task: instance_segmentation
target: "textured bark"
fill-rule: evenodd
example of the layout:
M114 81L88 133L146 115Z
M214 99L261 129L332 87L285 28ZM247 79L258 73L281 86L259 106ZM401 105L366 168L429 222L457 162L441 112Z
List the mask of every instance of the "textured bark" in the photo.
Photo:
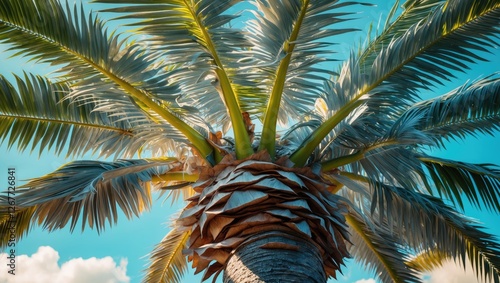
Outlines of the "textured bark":
M288 235L283 233L268 232L254 236L245 242L236 249L234 253L229 259L225 268L223 282L226 283L269 283L273 282L288 283L294 282L301 283L323 283L327 281L320 252L316 246L305 239Z
M334 276L348 254L346 243L349 237L343 214L348 210L342 198L331 193L332 186L309 168L293 168L285 159L274 164L267 153L255 155L246 160L237 160L229 158L220 164L201 172L199 181L192 185L196 194L191 198L177 221L178 226L191 231L191 236L187 242L185 251L197 272L205 271L203 281L226 270L226 282L325 282L327 276ZM278 232L280 239L267 239L262 235L271 235L275 236Z

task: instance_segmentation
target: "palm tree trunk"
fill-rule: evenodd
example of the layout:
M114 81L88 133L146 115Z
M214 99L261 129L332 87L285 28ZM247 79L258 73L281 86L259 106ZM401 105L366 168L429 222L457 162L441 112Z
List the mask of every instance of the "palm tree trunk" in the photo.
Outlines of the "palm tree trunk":
M284 283L294 282L301 283L325 283L327 279L319 250L314 244L303 238L292 236L282 232L265 232L267 233L258 234L250 238L239 246L228 260L224 272L223 283L254 283L258 282L263 283L279 282Z

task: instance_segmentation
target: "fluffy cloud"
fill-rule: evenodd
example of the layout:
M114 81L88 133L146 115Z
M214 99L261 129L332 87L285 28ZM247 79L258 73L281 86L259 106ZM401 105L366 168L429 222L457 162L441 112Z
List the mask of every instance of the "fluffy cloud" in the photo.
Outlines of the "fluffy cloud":
M493 283L493 281L488 281L478 280L474 272L473 272L471 263L468 260L466 263L466 269L464 270L463 266L459 263L454 262L453 259L445 262L442 266L429 273L424 274L423 279L422 277L424 283ZM368 279L362 279L355 282L356 283L377 283L378 281L372 278Z
M86 259L78 258L70 260L59 266L59 253L52 248L47 246L41 246L37 252L30 256L26 255L20 255L16 256L16 275L8 274L7 258L8 254L0 254L0 282L11 283L86 283L90 282L115 283L126 283L130 282L130 278L126 274L127 259L122 259L118 266L111 257L97 258L94 257Z
M463 266L451 260L449 260L440 267L429 273L424 276L424 282L427 283L491 283L488 281L478 281L472 269L470 262L466 261L466 269L464 270Z

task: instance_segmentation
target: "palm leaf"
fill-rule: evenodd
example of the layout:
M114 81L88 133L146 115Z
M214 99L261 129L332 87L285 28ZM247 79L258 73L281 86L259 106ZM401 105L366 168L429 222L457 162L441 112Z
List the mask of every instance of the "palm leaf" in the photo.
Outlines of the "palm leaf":
M445 142L451 139L460 138L462 139L470 135L475 136L479 133L484 134L494 135L495 130L500 129L500 78L497 76L493 76L478 81L472 84L467 84L442 96L421 102L411 107L405 111L400 119L406 119L406 117L416 115L422 115L423 118L417 127L432 138L437 146L445 147Z
M82 230L87 222L91 228L95 226L98 231L103 230L107 220L110 225L117 222L117 204L128 218L139 215L144 209L148 209L151 204L151 191L148 183L154 175L159 175L169 170L175 163L176 159L157 159L155 160L120 160L113 162L83 161L74 161L63 166L54 172L44 176L30 180L22 189L17 190L16 202L19 207L35 207L34 218L47 229L52 230L64 227L71 218L70 230L74 229L79 218L82 217ZM2 203L3 207L8 206Z
M325 117L325 122L315 129L299 148L293 154L291 158L297 165L305 164L307 158L330 132L356 108L365 105L371 110L366 112L370 119L372 124L385 124L378 119L393 119L417 100L417 90L430 88L434 84L454 77L448 70L464 71L467 67L464 63L473 62L484 59L473 52L486 50L483 46L496 46L495 36L499 34L498 26L500 17L500 4L496 1L482 1L462 0L449 3L441 9L437 9L423 21L412 26L408 31L381 50L372 66L370 74L363 73L359 60L353 56L344 66L339 77L336 81L333 93L328 93L324 96L328 98L341 94L346 97L343 104L339 105Z
M426 182L427 189L431 194L437 190L438 195L442 195L463 209L464 204L463 197L467 197L468 201L478 208L485 207L496 212L500 212L500 171L497 165L485 164L473 164L454 161L446 159L429 156L422 156L420 159L428 172L428 178L432 183ZM435 185L432 188L431 184Z
M401 119L397 120L385 133L377 133L375 137L369 135L357 138L357 144L351 143L350 153L327 160L321 163L322 172L326 172L337 169L357 174L362 174L375 181L396 186L402 186L410 190L418 190L421 185L421 176L425 174L421 167L421 160L418 158L420 154L415 144L428 145L433 145L433 140L417 129L423 118L418 112L414 115L408 115ZM327 150L332 152L324 156L334 156L343 153L335 149L340 144L332 143ZM347 141L346 137L340 134L338 139L342 141Z
M147 274L143 281L144 282L158 283L162 282L175 283L180 283L183 275L187 269L187 264L186 257L182 254L191 233L189 230L181 229L174 225L171 230L154 249L150 255L151 263L147 269Z
M22 55L37 61L48 62L54 65L65 65L58 70L76 88L69 96L86 102L95 98L105 104L99 106L101 110L106 109L112 113L136 119L140 117L148 119L152 113L159 116L165 122L161 124L172 139L184 139L183 135L197 148L203 157L210 158L213 149L203 136L182 120L168 106L173 103L179 94L177 89L163 83L168 76L162 65L157 64L159 55L148 52L138 44L125 44L125 40L120 40L118 35L114 34L108 38L104 23L91 15L87 18L82 8L75 8L73 14L69 5L64 9L60 2L55 0L22 1L6 0L0 7L0 41L9 44L11 50L17 51L16 55ZM115 109L110 109L109 102L114 101ZM153 93L162 94L158 98Z
M67 155L79 155L90 151L95 152L99 150L102 155L107 156L111 154L131 156L143 146L144 142L140 135L141 123L123 119L119 116L108 116L101 112L93 112L95 105L87 103L82 106L64 99L65 94L70 91L67 83L54 83L41 77L25 74L23 79L16 76L17 88L0 75L0 139L5 141L8 137L8 147L17 144L18 150L22 151L28 149L30 144L33 151L38 145L40 154L44 151L54 149L58 154L67 149ZM153 142L151 146L161 150L161 144L168 141L164 139L159 139L156 146ZM159 138L163 135L163 131L157 131L156 137Z
M467 218L445 204L439 199L403 188L372 182L365 177L341 173L365 183L373 196L384 200L379 202L372 199L371 203L357 200L363 207L362 211L372 210L375 226L386 225L391 233L398 235L400 242L418 252L422 252L432 249L436 249L452 258L461 260L464 267L467 257L471 262L476 274L486 280L490 280L496 283L500 282L500 246L496 237L482 231L482 227L473 220ZM431 229L422 229L422 227L434 227ZM353 195L347 194L351 200Z
M498 77L491 77L479 81L469 86L464 86L443 96L419 103L411 107L400 116L392 126L368 132L356 126L340 124L339 127L344 131L337 135L335 140L329 137L330 143L323 142L319 147L323 153L322 159L332 158L322 162L322 170L327 171L364 159L361 163L366 171L370 171L368 167L374 168L373 173L381 172L383 175L392 172L391 177L401 181L407 179L407 173L418 167L407 166L407 171L399 169L400 164L415 164L415 154L404 149L399 150L399 154L390 154L395 148L416 145L444 145L445 140L456 137L463 138L467 135L475 135L476 132L493 135L498 126L500 119L497 98L500 93ZM378 164L378 168L368 165L367 162ZM487 188L492 192L492 183L488 182ZM348 150L338 150L345 146ZM443 188L454 188L445 185ZM364 123L370 123L367 119Z
M390 232L387 228L382 225L376 226L365 217L357 213L350 211L346 218L348 224L350 229L352 245L349 250L356 260L362 263L366 266L374 270L379 275L379 279L383 282L420 282L420 278L415 270L410 269L406 262L408 255L404 253L398 243L396 236Z
M321 146L323 153L322 159L327 159L322 162L322 168L325 172L360 160L369 156L384 155L388 149L393 149L408 150L409 147L417 144L424 145L433 145L433 140L420 130L419 128L424 118L421 113L411 113L411 115L405 115L393 123L391 127L385 126L384 132L380 132L381 128L377 133L362 131L366 134L363 138L359 132L355 136L348 137L359 130L357 128L345 126L345 131L337 136L338 139L344 142L352 140L352 142L347 142L350 146L343 146L351 148L351 153L346 155L339 155L334 153L335 148L343 145L333 141L325 146ZM399 158L413 155L407 153ZM385 168L381 168L380 171L388 170ZM332 158L329 160L325 157ZM383 163L379 166L384 166Z
M359 59L360 63L368 67L372 65L379 52L386 46L389 45L392 40L402 35L414 24L427 18L432 14L434 10L439 9L445 1L441 0L413 0L404 2L402 6L403 10L393 22L390 22L399 5L399 1L396 1L388 16L383 29L360 53Z
M236 142L236 152L238 157L245 157L253 153L242 115L241 100L237 91L244 89L237 81L244 80L232 71L238 67L237 60L242 58L234 58L235 51L249 46L244 39L241 31L224 27L225 24L232 20L235 16L223 13L239 1L232 0L216 1L205 0L196 2L181 0L160 3L153 1L130 0L123 2L132 5L104 10L104 12L115 12L124 14L120 19L146 19L130 25L140 25L139 31L151 36L150 41L150 48L160 50L165 53L169 61L179 66L172 75L170 79L176 82L182 88L184 95L177 101L182 104L197 104L207 115L206 119L211 123L223 121L223 124L227 123L227 114L229 114ZM109 0L96 0L100 3L116 3ZM165 46L171 47L168 51L164 50Z
M317 83L323 81L323 77L311 73L319 72L319 68L314 68L317 64L326 60L324 56L327 48L333 44L319 41L330 36L349 32L355 30L350 28L338 29L331 29L332 24L347 21L341 17L351 14L346 12L333 13L338 9L356 3L338 3L338 1L297 1L291 0L278 2L255 1L259 12L255 14L256 19L250 22L252 34L250 39L257 48L252 49L252 58L257 61L258 66L256 70L252 70L252 76L264 86L265 96L269 97L263 120L263 131L260 145L260 149L266 149L273 157L275 150L276 127L278 119L283 125L288 122L289 117L295 117L305 112L309 109L321 90Z

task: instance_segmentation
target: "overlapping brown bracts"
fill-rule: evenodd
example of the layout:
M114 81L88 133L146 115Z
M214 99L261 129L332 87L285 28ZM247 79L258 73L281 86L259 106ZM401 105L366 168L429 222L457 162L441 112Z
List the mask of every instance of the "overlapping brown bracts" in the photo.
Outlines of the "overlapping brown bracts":
M330 193L331 185L322 180L308 168L291 168L288 159L282 159L273 163L267 153L258 153L245 160L235 160L229 156L217 166L204 170L199 181L192 186L197 194L190 198L188 205L179 217L178 225L192 231L191 237L187 244L186 252L197 273L206 269L204 279L223 270L225 264L233 251L251 237L268 231L284 231L289 234L307 239L318 247L322 257L326 273L332 277L348 253L345 243L349 239L343 214L347 211L347 206L341 198ZM284 246L275 248L288 248Z

